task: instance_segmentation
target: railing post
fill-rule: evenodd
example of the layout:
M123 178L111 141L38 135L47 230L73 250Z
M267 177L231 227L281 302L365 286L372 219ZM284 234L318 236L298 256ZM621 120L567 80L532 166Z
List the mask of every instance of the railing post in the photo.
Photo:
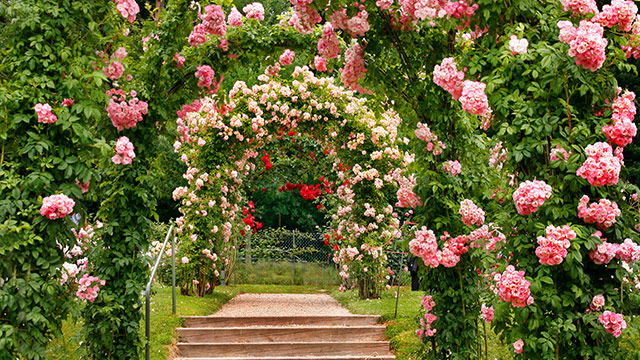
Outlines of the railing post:
M160 251L156 259L154 267L152 268L150 276L144 291L146 300L145 307L145 334L146 338L145 351L145 359L148 360L150 359L150 341L149 343L150 335L150 296L152 283L158 267L163 255L170 236L173 234L174 227L175 226L171 225ZM174 252L175 248L172 249L172 254L176 253ZM174 254L171 259L175 260ZM175 261L173 261L174 267L175 265ZM174 296L174 302L175 300L175 294ZM173 239L175 240L175 236ZM174 304L175 307L175 301Z
M173 233L172 236L172 249L172 314L175 315L176 313L176 287L175 289L176 281L176 269L175 254L176 250L175 249L176 237Z
M150 291L146 290L148 291L145 291L146 300L145 307L145 334L146 338L145 353L145 358L146 360L150 360L150 304ZM147 286L148 290L149 286Z

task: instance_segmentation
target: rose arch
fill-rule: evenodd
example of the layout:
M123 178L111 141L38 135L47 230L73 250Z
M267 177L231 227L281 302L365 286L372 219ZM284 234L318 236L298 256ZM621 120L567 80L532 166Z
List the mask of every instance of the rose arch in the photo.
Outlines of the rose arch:
M201 99L185 107L178 121L180 136L174 147L188 167L184 175L190 185L174 190L174 199L180 200L183 217L177 219L182 238L178 252L182 258L182 271L192 275L196 294L201 295L213 288L222 268L234 266L237 237L255 230L255 225L242 184L254 176L270 169L272 165L269 154L261 150L264 146L289 134L306 134L324 147L324 152L333 164L334 185L325 180L316 200L328 213L330 229L324 237L334 250L334 261L340 265L343 279L354 286L358 283L361 297L377 297L385 261L383 246L391 242L399 233L400 223L396 208L415 206L420 202L412 190L416 180L404 173L407 165L413 161L414 155L402 149L403 141L397 137L397 129L402 120L394 110L384 104L378 113L368 106L366 99L356 97L353 92L334 84L333 78L318 78L307 67L296 67L288 80L279 75L280 68L278 64L271 66L258 78L259 84L249 87L242 81L236 82L226 99L219 95Z

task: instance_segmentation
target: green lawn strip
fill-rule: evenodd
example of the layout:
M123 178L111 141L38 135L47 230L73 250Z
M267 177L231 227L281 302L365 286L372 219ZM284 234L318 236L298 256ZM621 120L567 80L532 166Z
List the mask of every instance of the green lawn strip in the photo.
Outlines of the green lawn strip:
M374 314L381 315L384 322L387 327L386 334L398 360L418 360L425 349L415 333L418 327L419 315L421 306L420 302L425 292L420 291L413 292L407 287L401 287L397 317L394 317L396 300L395 295L395 288L383 292L380 299L359 300L357 291L340 292L335 290L330 294L354 314ZM511 345L502 344L497 336L487 326L489 350L488 359L513 360ZM437 321L435 324L437 329Z

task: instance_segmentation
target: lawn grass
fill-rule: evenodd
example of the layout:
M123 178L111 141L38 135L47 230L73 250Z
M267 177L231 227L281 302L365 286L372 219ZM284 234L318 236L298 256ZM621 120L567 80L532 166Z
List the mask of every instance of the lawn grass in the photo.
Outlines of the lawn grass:
M236 269L236 274L231 276L228 283L233 284L258 284L281 285L303 285L314 286L337 287L339 283L338 271L333 266L325 264L311 263L273 262L264 262L260 261L249 264L245 263L238 263Z
M425 348L414 332L418 327L421 306L420 301L424 295L423 291L411 292L409 287L401 287L398 303L398 312L396 318L395 311L396 300L395 296L396 288L384 291L380 299L360 299L356 290L341 292L333 290L331 295L354 314L374 314L381 315L383 321L387 327L386 336L390 342L397 360L417 360L421 358L421 353ZM511 360L513 358L508 345L502 344L497 336L487 327L489 347L489 359Z

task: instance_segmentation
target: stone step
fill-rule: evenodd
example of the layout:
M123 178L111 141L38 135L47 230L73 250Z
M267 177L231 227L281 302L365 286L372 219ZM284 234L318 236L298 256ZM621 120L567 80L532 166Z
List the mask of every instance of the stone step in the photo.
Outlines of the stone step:
M275 357L205 357L183 358L176 358L173 360L395 360L395 356L391 355L369 356L305 356L283 357L279 356Z
M290 326L234 327L212 328L178 328L179 341L186 343L254 343L277 342L328 342L333 341L344 342L367 341L385 341L385 326Z
M311 325L324 326L359 326L374 325L381 321L380 315L347 315L343 316L296 316L236 317L198 316L184 316L184 327L192 328L196 327L200 328L207 327L213 328L228 327L267 326Z
M176 358L173 360L395 360L395 356L391 355L369 356L350 356L305 356L283 357L279 356L275 357L205 357L183 358Z
M177 346L179 355L186 358L215 356L233 358L262 357L294 357L302 355L309 357L317 358L323 356L342 356L347 355L351 356L370 357L384 355L391 355L389 343L385 341L368 341L366 342L300 342L258 343L178 343Z

